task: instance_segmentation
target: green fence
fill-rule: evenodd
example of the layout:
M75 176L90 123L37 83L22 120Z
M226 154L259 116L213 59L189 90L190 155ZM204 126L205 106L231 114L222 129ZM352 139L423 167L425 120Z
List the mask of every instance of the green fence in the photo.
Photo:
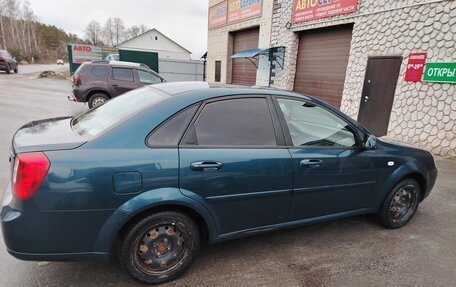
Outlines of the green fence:
M158 53L154 52L133 51L131 50L119 50L120 61L125 61L145 64L151 68L153 70L158 73L159 71L158 57Z

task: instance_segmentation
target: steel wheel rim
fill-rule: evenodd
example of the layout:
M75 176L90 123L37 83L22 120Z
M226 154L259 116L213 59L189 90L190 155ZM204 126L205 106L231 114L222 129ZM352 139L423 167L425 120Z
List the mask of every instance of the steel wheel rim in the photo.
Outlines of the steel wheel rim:
M164 224L159 224L149 228L138 237L134 246L134 260L138 269L144 273L157 276L175 269L181 265L187 256L188 253L187 242L188 235L174 223L168 223Z
M396 192L391 201L390 206L390 211L393 222L400 222L408 219L413 213L418 202L418 199L415 186L413 185L407 185L402 187Z
M102 97L97 97L92 101L93 107L97 107L103 105L105 102L106 104L106 99L105 99Z

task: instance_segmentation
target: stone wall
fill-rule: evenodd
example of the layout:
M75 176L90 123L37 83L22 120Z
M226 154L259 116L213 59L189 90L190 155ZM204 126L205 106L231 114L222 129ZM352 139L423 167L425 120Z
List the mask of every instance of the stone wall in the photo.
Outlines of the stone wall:
M285 26L291 20L292 0L274 0L274 6L271 37L271 46L286 46L284 69L276 68L273 86L293 90L299 31L349 23L354 23L351 49L343 93L341 110L356 119L358 112L368 56L400 55L404 59L401 67L388 129L388 136L431 150L434 154L452 157L456 156L456 84L429 83L425 82L414 83L404 81L404 75L409 52L427 51L428 55L427 62L456 62L456 1L413 1L409 0L397 1L359 0L358 13L343 15L292 26L289 30Z

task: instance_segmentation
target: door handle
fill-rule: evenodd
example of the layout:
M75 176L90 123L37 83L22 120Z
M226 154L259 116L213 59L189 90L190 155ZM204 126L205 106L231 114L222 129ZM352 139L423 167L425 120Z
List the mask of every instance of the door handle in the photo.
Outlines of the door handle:
M197 161L199 162L194 162L190 164L191 169L195 171L214 170L219 170L223 168L223 163L215 161Z
M322 160L316 159L305 159L300 162L300 166L303 167L316 168L323 167L324 163Z
M118 85L116 84L112 84L113 87L118 87Z

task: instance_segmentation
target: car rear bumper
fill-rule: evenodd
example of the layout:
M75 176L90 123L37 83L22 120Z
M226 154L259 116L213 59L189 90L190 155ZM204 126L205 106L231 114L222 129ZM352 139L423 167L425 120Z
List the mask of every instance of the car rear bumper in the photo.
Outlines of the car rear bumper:
M84 212L78 211L59 211L53 212L41 211L31 208L34 204L30 201L16 203L16 199L11 194L11 187L8 186L4 194L4 198L0 215L3 237L8 252L13 256L21 260L46 261L95 261L108 260L111 241L104 244L99 244L98 239L100 231L107 219L112 213L112 211L88 211ZM101 246L98 250L96 245ZM23 212L22 208L28 210Z

